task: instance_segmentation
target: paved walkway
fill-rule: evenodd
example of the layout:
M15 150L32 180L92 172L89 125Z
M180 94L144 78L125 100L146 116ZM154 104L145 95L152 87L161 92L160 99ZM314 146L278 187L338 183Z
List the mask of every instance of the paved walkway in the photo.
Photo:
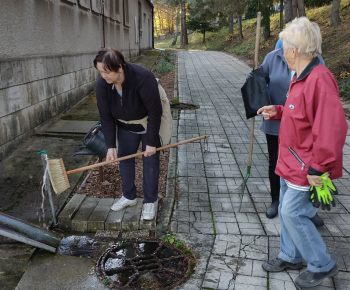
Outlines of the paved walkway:
M252 170L240 212L239 188L246 173L250 133L250 120L246 120L240 89L250 68L240 61L224 53L191 51L180 53L178 59L178 92L180 102L193 103L200 107L196 110L181 111L178 123L178 141L209 133L208 143L195 143L178 147L178 174L177 178L179 193L171 223L171 231L177 234L178 238L188 240L199 257L199 265L194 275L181 289L268 289L272 290L295 289L293 281L300 272L292 270L269 274L262 270L261 265L266 259L275 257L279 251L279 240L280 226L278 217L271 220L266 218L265 211L270 202L268 176L268 160L265 136L259 129L260 117L256 123ZM350 281L350 202L349 190L350 180L350 136L344 149L344 176L335 182L338 188L337 207L328 212L319 210L319 215L325 220L325 227L318 228L328 247L329 252L333 255L340 269L339 274L333 279L326 279L321 285L313 289L349 289Z

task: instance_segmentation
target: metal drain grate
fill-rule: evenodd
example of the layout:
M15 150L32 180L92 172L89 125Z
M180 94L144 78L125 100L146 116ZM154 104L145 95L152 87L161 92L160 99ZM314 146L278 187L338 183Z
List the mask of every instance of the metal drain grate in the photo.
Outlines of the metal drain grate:
M120 289L168 289L179 285L186 281L190 268L190 264L189 257L182 252L181 250L170 244L160 240L144 240L136 239L129 242L113 246L108 249L102 254L97 263L96 268L97 275L102 282L111 288Z

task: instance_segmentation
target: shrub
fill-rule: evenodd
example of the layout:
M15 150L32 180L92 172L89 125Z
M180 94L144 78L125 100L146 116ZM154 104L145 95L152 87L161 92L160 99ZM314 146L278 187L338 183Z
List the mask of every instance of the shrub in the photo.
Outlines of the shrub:
M155 70L157 73L162 74L163 74L172 70L173 69L173 65L165 59L161 59L161 61L156 65Z
M347 99L350 99L350 78L346 78L339 86L339 91L341 96Z
M167 61L173 63L175 60L175 54L170 50L165 50L163 51L162 52L161 57L162 57Z
M306 7L319 7L331 4L332 2L332 0L305 0L304 3Z

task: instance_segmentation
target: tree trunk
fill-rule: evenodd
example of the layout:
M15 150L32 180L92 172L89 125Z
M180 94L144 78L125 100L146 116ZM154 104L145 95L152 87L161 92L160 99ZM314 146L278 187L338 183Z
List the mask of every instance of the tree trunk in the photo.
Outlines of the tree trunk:
M203 43L205 43L205 29L204 27L203 34Z
M283 29L283 10L284 6L283 4L283 0L280 0L280 31L284 30Z
M267 5L266 5L261 9L262 17L262 21L261 23L263 27L263 33L265 41L267 41L270 37L270 32L271 34L270 27L270 12L271 4Z
M336 28L339 24L341 20L339 14L340 4L341 0L333 0L332 10L331 15L331 21L332 27Z
M292 0L292 20L298 17L298 5L297 0Z
M230 14L228 18L229 32L229 34L233 34L233 14Z
M184 45L184 35L183 31L184 33L183 18L183 13L182 6L180 3L181 17L181 32L180 45L181 49Z
M267 21L264 25L263 30L264 40L267 41L270 37L270 21Z
M163 29L162 21L162 17L161 16L160 11L158 11L159 26L159 34L161 34Z
M238 29L239 39L241 40L243 39L242 26L242 16L240 15L238 15Z
M285 23L287 23L291 21L293 19L292 14L292 0L284 0L285 16Z
M188 44L188 40L186 24L186 3L183 3L182 6L182 30L183 40L183 44L186 45Z
M170 34L174 34L175 29L174 28L174 12L172 9L171 14L171 25Z
M304 4L304 0L298 0L297 2L299 17L306 16L305 8Z
M177 7L176 25L176 30L172 44L172 46L176 45L178 35L179 31L180 13L180 7Z

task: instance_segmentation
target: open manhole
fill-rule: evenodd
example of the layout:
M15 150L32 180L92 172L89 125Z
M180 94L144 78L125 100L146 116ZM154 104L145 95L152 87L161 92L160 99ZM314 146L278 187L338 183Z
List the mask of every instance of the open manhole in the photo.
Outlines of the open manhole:
M174 103L170 104L170 106L172 109L185 110L194 110L199 108L199 107L193 104L183 103Z
M179 285L185 282L188 276L190 269L190 261L189 257L176 247L160 240L144 240L136 239L129 242L113 246L107 249L99 258L96 267L97 276L104 284L114 289L168 289Z

